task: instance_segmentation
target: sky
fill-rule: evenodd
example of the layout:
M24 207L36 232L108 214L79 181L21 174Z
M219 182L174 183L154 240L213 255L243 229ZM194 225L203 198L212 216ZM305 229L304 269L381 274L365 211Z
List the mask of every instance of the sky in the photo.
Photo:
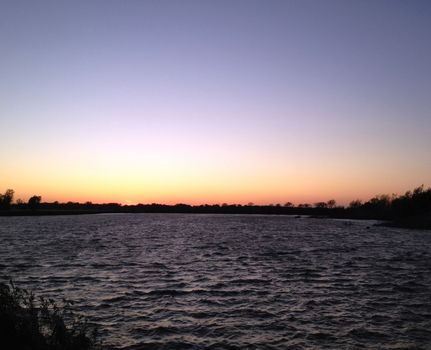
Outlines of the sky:
M431 186L431 1L368 0L226 1L127 0L39 1L2 0L0 9L0 192L13 187L16 197L26 200L33 194L41 195L43 201L80 201L132 203L257 203L313 202L335 198L339 204L384 193L401 193L423 184Z

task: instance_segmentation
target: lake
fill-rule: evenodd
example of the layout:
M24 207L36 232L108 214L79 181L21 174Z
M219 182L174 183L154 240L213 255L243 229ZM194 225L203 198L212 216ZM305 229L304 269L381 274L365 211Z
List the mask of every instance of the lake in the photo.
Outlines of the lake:
M132 349L431 349L431 231L419 231L376 226L370 221L358 221L249 215L104 214L98 215L30 217L0 217L0 277L3 281L12 277L18 286L31 289L37 294L60 300L64 297L73 301L75 309L100 326L102 342L107 346Z

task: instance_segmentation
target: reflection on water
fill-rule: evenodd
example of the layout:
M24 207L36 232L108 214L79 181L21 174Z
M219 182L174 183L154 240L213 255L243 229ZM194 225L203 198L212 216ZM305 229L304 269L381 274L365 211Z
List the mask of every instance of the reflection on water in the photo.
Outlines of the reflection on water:
M44 296L65 297L74 301L75 306L101 327L104 344L135 349L153 345L157 348L266 349L431 349L431 232L405 230L371 226L370 222L357 222L316 219L296 219L292 217L152 214L49 217L0 217L0 278L13 277L19 286L29 288Z

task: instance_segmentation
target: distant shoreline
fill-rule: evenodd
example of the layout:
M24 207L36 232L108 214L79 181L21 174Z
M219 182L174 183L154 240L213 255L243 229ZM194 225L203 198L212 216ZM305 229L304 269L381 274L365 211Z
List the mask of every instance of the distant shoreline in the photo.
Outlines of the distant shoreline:
M175 206L164 206L164 210L158 210L154 208L151 210L138 210L134 207L121 207L121 210L24 210L20 210L0 211L0 217L17 217L40 216L60 216L65 215L69 216L80 215L111 214L208 214L235 215L266 215L279 216L283 215L290 216L295 216L298 218L308 217L315 218L322 218L360 220L379 220L384 221L378 225L390 227L405 228L425 230L431 230L431 217L426 215L395 219L385 219L374 217L364 217L350 216L344 211L339 208L331 209L326 209L324 215L319 208L287 208L271 206L256 206L251 210L241 210L235 211L231 208L226 210L222 207L218 207L218 210L202 210L192 210L193 207L185 209L183 208L175 208Z
M181 203L171 205L154 203L148 204L124 205L117 203L110 203L98 204L90 202L81 203L69 201L65 203L53 202L41 202L41 196L33 195L26 203L21 200L13 202L14 190L8 189L4 194L0 194L0 216L30 216L79 215L117 213L154 213L205 214L276 215L307 216L321 218L378 220L384 221L383 225L387 226L407 228L431 230L431 188L426 189L422 185L400 196L378 195L365 202L358 200L351 201L348 207L338 206L335 200L331 199L326 202L318 202L313 204L305 203L295 205L289 201L284 204L256 205L251 202L247 205L237 204L212 204L192 205Z

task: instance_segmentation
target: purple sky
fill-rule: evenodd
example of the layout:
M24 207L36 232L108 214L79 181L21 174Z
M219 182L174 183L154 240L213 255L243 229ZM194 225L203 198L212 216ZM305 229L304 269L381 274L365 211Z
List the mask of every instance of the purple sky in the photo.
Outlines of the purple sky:
M337 199L342 201L384 192L403 192L420 184L431 185L431 1L68 1L14 1L0 2L0 160L0 190L13 187L22 198L38 192L47 200L85 199L116 200L122 202L169 201L201 202L210 201L265 202Z

